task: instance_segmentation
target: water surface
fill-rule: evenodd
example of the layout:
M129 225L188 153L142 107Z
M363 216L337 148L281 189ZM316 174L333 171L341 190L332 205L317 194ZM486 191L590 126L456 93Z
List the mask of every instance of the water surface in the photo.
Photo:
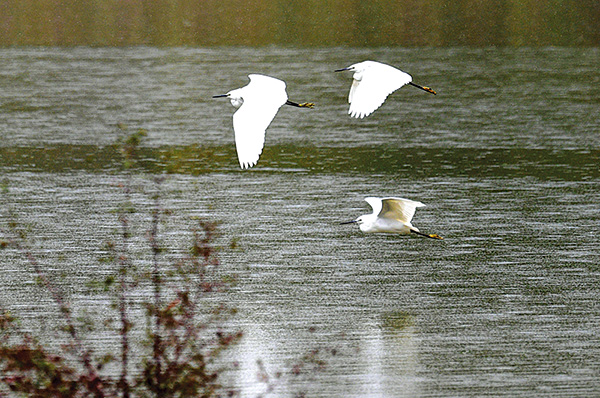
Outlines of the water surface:
M272 395L286 397L303 390L310 396L404 396L408 397L487 396L594 396L600 393L598 232L600 218L598 50L558 49L525 50L407 49L161 49L140 47L120 49L54 48L3 49L0 53L0 165L3 172L2 224L15 217L29 228L34 252L78 308L89 309L107 304L104 297L87 296L86 281L111 271L98 261L103 243L118 236L119 225L115 211L124 199L120 184L126 180L114 141L140 127L148 130L139 167L134 170L132 200L139 210L130 220L136 236L134 252L146 257L144 233L150 226L152 175L169 172L160 190L162 206L173 211L162 226L164 238L176 252L185 250L196 217L220 221L221 262L240 278L229 299L239 310L235 323L246 335L231 354L241 365L228 379L242 390L242 396L256 396L264 387L255 378L255 360L260 358L270 371L276 371L314 347L335 347L339 355L328 358L328 367L311 377L282 381ZM269 129L264 153L255 169L240 171L234 151L230 104L210 97L244 85L250 72L260 72L286 79L291 100L317 102L315 110L282 108ZM403 67L419 83L435 88L437 97L406 87L391 95L381 109L363 121L346 116L350 76L331 71L365 59L376 59ZM422 201L428 206L418 210L413 223L423 231L444 235L444 241L385 235L364 235L351 226L338 225L369 211L364 196L401 196ZM57 316L50 298L35 288L34 276L15 252L1 251L1 304L23 314L31 328L52 339L41 321L54 322ZM107 338L100 335L95 341L100 347Z

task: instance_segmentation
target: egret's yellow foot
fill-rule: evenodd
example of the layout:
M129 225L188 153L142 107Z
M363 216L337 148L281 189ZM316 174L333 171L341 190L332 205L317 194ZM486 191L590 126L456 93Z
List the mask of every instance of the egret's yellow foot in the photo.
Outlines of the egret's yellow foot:
M306 102L308 103L302 103L298 104L300 108L301 107L314 108L315 104L311 102Z

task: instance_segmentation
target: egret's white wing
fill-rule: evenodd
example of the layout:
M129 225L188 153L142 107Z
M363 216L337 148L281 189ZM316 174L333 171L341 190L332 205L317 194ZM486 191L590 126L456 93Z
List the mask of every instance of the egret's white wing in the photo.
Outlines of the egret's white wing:
M410 223L413 217L417 207L425 207L423 203L406 199L393 197L381 199L381 210L378 216L384 218L394 219L406 223Z
M274 118L280 106L254 103L246 100L242 106L237 110L233 116L233 124L235 135L235 142L240 166L245 169L254 166L258 161L264 146L266 130Z
M264 75L256 74L249 74L250 83L247 86L247 93L250 93L253 97L263 101L267 101L280 104L279 106L283 105L288 98L286 92L286 86L285 82L279 79Z
M237 153L241 168L248 168L253 166L257 163L264 146L266 130L282 105L286 102L287 98L284 81L263 75L249 74L250 82L244 89L242 106L233 114L233 123Z
M348 101L351 104L353 100L356 89L359 85L360 81L355 79L353 79L349 94Z
M377 215L381 212L382 206L382 202L380 198L374 197L368 197L364 200L372 207L373 211L373 215Z
M349 113L352 117L359 118L363 118L369 115L381 106L389 94L412 81L412 77L408 74L388 65L371 61L369 66L364 72L360 81L354 79L349 98L350 104Z

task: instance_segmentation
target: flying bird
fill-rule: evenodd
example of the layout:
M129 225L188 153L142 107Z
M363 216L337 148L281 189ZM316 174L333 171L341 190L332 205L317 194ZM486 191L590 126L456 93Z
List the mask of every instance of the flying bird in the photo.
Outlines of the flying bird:
M379 108L390 94L408 83L413 86L435 95L437 93L430 88L413 83L411 75L404 72L389 65L373 61L364 61L345 68L336 70L335 72L348 71L354 72L352 85L350 89L348 100L350 105L348 113L353 117L358 118L363 118L369 115Z
M286 105L301 107L314 108L314 103L296 103L288 100L285 82L272 77L258 74L249 74L250 83L244 87L232 90L226 94L213 96L213 98L227 97L232 105L238 109L233 116L233 124L236 148L240 165L242 169L253 167L257 162L263 150L266 130L274 118L281 106Z
M394 197L379 198L377 197L368 197L364 199L374 209L372 214L362 215L353 221L343 222L340 224L350 224L354 223L358 224L361 231L365 233L392 233L404 235L414 234L434 239L444 239L436 234L427 234L420 232L418 228L414 227L411 222L417 207L425 207L423 203L406 199Z

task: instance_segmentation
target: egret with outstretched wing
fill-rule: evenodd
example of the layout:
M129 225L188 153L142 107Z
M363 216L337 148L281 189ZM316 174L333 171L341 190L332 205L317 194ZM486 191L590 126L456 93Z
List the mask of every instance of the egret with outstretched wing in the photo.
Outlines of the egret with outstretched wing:
M372 214L363 215L354 220L340 223L342 224L350 224L354 223L358 224L361 231L367 233L392 233L406 235L413 233L422 236L435 239L444 239L436 234L426 234L421 232L410 223L417 208L426 206L423 203L416 201L395 197L377 198L379 197L368 197L364 199L371 206L373 210Z
M253 167L258 161L264 146L266 130L282 105L313 108L314 103L296 103L288 100L285 81L259 74L249 74L250 83L244 87L230 91L226 94L213 96L213 98L227 97L238 110L233 114L233 124L237 154L240 165L242 169Z
M413 83L411 75L389 65L373 61L364 61L345 68L336 70L335 72L346 71L354 71L353 80L348 97L348 101L350 105L348 113L353 117L358 118L364 118L372 113L381 106L389 95L406 84L408 84L433 94L437 93L430 88Z

